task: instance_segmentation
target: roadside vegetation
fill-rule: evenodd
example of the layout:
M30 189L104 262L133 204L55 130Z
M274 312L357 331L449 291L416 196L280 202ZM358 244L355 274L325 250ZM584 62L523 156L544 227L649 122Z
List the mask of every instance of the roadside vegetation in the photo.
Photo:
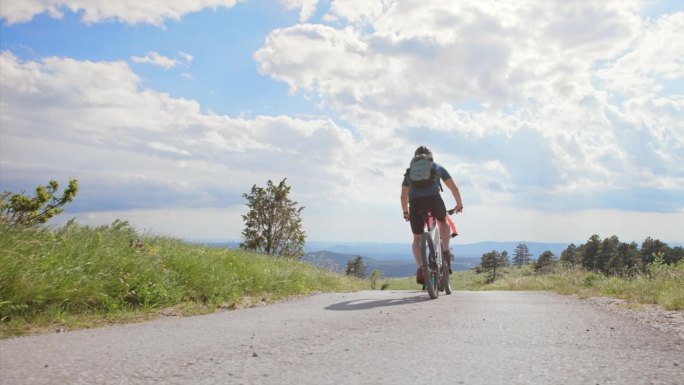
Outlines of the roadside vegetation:
M327 272L292 258L276 257L237 249L222 249L188 243L172 238L137 233L127 222L117 221L110 225L91 228L72 223L61 228L53 229L0 224L0 338L43 330L74 329L112 323L153 318L162 315L209 313L219 308L235 308L276 301L293 296L309 294L318 291L354 291L362 288L363 281Z
M654 264L650 274L639 274L629 277L607 276L599 273L587 271L581 268L563 267L559 266L542 274L535 272L533 266L503 268L500 278L488 284L486 275L473 270L454 272L451 278L452 290L531 290L550 291L568 295L576 295L582 298L595 297L610 297L622 299L634 304L657 304L668 310L684 310L684 262L680 262L676 265ZM415 283L415 276L405 278L386 278L382 282L386 290L419 290L421 286Z
M221 308L231 309L258 305L316 292L343 292L363 289L402 290L419 290L414 277L385 279L379 270L372 271L367 279L362 257L350 259L344 276L299 261L306 235L301 228L300 214L303 208L288 198L290 188L283 179L278 185L269 180L266 188L254 186L249 194L244 194L249 211L243 218L245 225L241 249L226 249L188 243L172 238L139 233L125 221L118 220L109 225L95 227L81 226L72 220L60 228L48 228L44 224L75 198L79 182L71 179L67 188L58 196L59 185L55 180L36 188L34 197L8 192L0 193L0 338L46 331L82 328L170 316L209 313ZM658 304L670 310L684 310L684 249L647 238L641 246L621 242L615 236L602 240L595 234L582 246L569 245L559 259L548 250L533 261L525 244L519 245L511 262L506 251L485 253L477 269L454 273L451 279L453 290L546 290L582 296L611 296L633 302Z
M576 295L583 298L592 297L610 297L622 299L635 304L657 304L668 310L684 310L684 262L680 262L674 265L668 265L656 260L650 264L648 273L639 273L629 276L607 276L601 273L588 271L579 267L570 267L559 265L544 273L535 272L533 266L528 266L520 268L514 267L505 269L501 278L489 284L482 283L481 290L546 290L564 294ZM482 277L476 277L476 281L483 281Z
M672 264L666 263L661 255L657 255L643 270L626 274L617 274L609 275L596 271L590 271L581 266L574 266L557 262L549 262L541 269L539 261L521 266L508 265L498 267L496 279L492 279L492 271L487 271L480 266L472 270L454 272L451 278L452 290L533 290L548 291L585 298L592 297L611 297L625 300L634 305L645 304L657 304L668 310L684 310L684 259ZM416 290L421 288L415 281L415 276L405 278L390 278L382 281L386 290ZM486 262L491 256L483 257Z
M305 239L300 217L303 208L288 198L290 188L283 179L278 185L269 180L266 188L254 186L249 194L244 194L249 210L243 217L245 224L241 249L222 249L187 243L177 239L138 233L125 221L118 220L110 225L94 227L80 226L74 220L60 228L49 228L44 225L50 218L62 212L64 206L73 201L78 191L78 180L71 180L60 196L58 181L51 180L46 186L37 186L33 196L5 191L0 196L0 338L36 332L90 327L105 324L149 319L162 315L186 315L212 312L219 308L236 308L278 301L286 298L315 292L353 291L363 288L363 280L332 273L299 261Z

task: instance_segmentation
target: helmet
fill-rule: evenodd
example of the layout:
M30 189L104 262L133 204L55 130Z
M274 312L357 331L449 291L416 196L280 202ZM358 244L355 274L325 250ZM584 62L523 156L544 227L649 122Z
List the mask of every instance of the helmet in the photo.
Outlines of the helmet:
M417 148L414 153L414 156L417 156L422 154L427 155L432 161L433 157L432 152L425 146L421 146Z

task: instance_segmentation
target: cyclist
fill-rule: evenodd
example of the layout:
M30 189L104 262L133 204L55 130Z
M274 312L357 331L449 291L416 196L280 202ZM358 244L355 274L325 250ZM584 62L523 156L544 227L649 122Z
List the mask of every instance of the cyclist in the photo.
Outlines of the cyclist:
M426 146L419 146L414 153L414 159L418 157L427 158L432 164L432 171L437 174L432 184L424 187L413 186L418 183L412 181L407 170L402 184L401 195L401 203L404 219L410 222L413 238L412 249L417 268L416 277L417 283L422 284L423 280L421 267L420 244L422 235L424 231L424 223L421 213L427 210L437 219L444 250L441 251L446 258L451 274L451 254L449 250L450 228L446 220L446 208L440 194L442 188L440 179L444 182L451 192L456 203L456 212L462 211L463 206L459 190L455 183L446 169L433 161L433 154Z

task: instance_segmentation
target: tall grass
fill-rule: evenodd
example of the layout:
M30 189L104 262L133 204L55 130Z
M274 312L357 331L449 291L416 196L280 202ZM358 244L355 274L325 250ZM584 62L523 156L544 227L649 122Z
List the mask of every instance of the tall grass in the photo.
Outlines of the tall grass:
M684 310L684 260L672 266L657 261L650 265L647 273L623 277L608 277L596 272L590 272L580 268L558 267L543 274L535 273L530 265L522 268L511 267L504 269L502 276L492 283L486 283L486 274L476 274L473 270L454 272L451 278L452 290L528 290L551 291L563 294L585 297L604 296L623 299L632 303L649 304L657 304L669 310ZM382 281L386 290L419 290L421 286L415 283L415 276L405 278L389 278Z
M599 273L586 271L585 269L558 266L550 272L545 274L535 274L530 267L522 268L508 268L503 277L490 284L480 286L484 290L545 290L557 292L563 294L571 294L583 297L604 296L623 299L633 303L650 304L657 304L669 310L684 310L684 260L675 265L667 265L657 262L650 265L648 272L631 276L605 276Z
M124 313L148 312L181 305L192 308L237 307L253 302L278 300L285 297L321 291L351 291L361 289L362 282L318 269L301 262L270 257L238 250L221 249L189 244L176 239L136 233L126 222L118 221L111 225L92 228L72 224L55 230L24 228L0 224L0 334L4 336L23 333L35 326L58 324L75 319L106 319ZM143 247L130 246L130 241L139 239Z

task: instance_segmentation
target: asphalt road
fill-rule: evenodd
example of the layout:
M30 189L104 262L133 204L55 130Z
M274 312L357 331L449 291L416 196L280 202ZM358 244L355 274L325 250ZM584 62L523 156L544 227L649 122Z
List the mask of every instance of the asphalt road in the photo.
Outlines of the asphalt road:
M185 318L171 317L151 322L12 339L0 341L0 384L393 384L684 384L684 340L575 298L536 292L459 292L428 301L426 293L410 291L365 291L356 293L321 294L273 305Z

